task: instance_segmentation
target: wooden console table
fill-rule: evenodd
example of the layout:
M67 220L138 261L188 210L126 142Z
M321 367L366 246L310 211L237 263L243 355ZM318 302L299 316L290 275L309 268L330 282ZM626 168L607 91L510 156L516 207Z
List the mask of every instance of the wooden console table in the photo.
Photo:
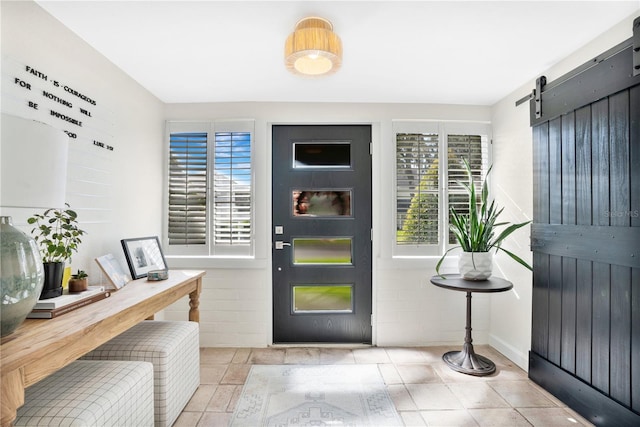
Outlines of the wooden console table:
M471 301L473 292L489 293L502 292L512 289L513 284L507 280L495 277L491 277L487 280L477 281L464 280L460 275L448 275L440 276L436 275L431 278L431 283L439 287L451 290L466 292L467 303L466 308L466 315L465 340L461 351L452 351L448 352L443 355L443 361L452 369L458 372L476 376L481 376L488 375L494 372L496 368L494 363L486 357L475 353L472 342L471 325Z
M13 333L3 338L0 345L1 395L1 405L0 420L2 426L11 426L18 408L24 404L24 389L77 359L140 322L148 318L183 297L189 295L189 320L199 322L199 299L204 271L170 270L168 280L147 282L146 278L132 281L118 291L114 291L110 297L52 319L28 319Z

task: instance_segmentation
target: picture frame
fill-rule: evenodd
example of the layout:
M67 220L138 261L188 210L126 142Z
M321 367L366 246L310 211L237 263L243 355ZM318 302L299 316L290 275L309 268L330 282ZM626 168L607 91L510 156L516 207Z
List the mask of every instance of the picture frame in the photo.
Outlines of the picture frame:
M149 271L156 270L167 270L167 266L165 258L161 248L160 242L157 236L145 237L122 239L121 242L131 275L133 279L137 279L147 277Z
M116 290L121 288L127 284L128 282L132 280L130 274L126 272L119 261L117 260L113 254L110 253L96 258L94 259L111 284Z

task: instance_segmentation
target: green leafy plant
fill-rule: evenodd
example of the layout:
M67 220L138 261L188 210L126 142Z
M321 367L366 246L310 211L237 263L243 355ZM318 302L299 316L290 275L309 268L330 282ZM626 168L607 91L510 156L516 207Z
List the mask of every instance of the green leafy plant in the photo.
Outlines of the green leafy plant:
M72 278L77 279L83 279L88 277L88 275L85 271L78 269L77 273L72 275Z
M78 251L79 244L82 242L81 238L86 232L78 227L77 213L69 208L69 204L65 204L67 209L59 209L53 208L45 210L42 214L35 214L27 220L28 224L36 225L31 231L36 241L40 246L43 263L71 261L72 254Z
M495 247L496 253L500 250L504 252L514 260L528 269L532 270L531 266L517 255L509 251L501 246L504 240L516 230L530 223L531 221L515 224L510 224L506 222L496 222L503 210L496 207L494 201L488 202L488 192L487 179L483 184L479 205L477 201L477 193L470 166L466 159L463 159L466 168L468 183L460 183L466 189L469 196L468 213L458 213L454 207L450 207L450 229L460 244L447 250L436 264L436 272L440 275L439 270L442 263L450 251L461 247L464 252L488 252ZM501 231L496 237L497 227L509 225ZM487 176L492 171L490 166Z

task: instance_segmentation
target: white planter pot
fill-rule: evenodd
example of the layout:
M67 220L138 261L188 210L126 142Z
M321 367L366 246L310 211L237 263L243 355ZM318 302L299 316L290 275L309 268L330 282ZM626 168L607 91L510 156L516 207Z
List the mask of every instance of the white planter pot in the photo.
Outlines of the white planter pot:
M486 280L492 275L493 256L493 252L462 252L459 257L458 266L460 275L467 280Z

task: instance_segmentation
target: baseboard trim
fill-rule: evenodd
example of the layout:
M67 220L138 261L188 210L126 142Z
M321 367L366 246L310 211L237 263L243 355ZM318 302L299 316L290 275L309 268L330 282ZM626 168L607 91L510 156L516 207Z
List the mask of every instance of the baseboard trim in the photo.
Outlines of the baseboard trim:
M543 358L532 350L529 354L529 378L541 386L589 421L599 427L632 427L640 425L640 415L617 402L586 383Z
M503 340L492 334L489 334L489 345L498 351L509 359L521 368L526 372L529 368L528 364L529 362L528 355L518 350L514 347L510 345Z

